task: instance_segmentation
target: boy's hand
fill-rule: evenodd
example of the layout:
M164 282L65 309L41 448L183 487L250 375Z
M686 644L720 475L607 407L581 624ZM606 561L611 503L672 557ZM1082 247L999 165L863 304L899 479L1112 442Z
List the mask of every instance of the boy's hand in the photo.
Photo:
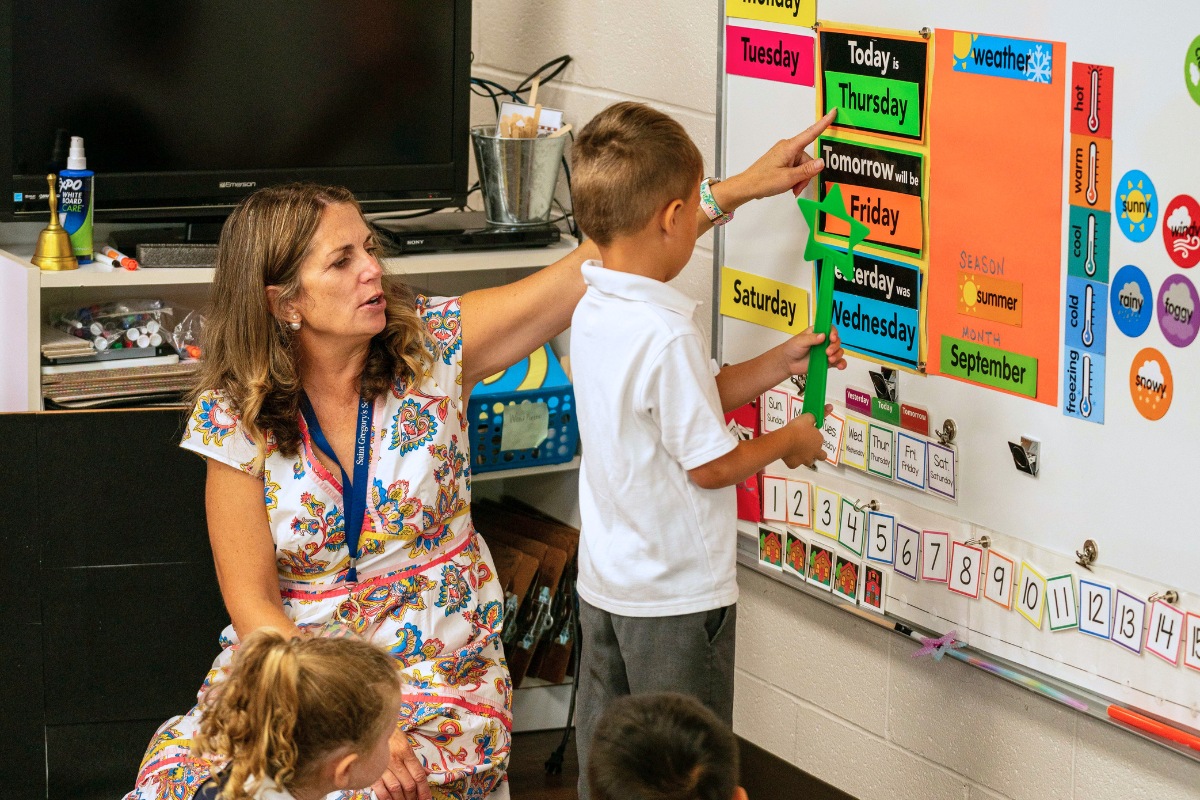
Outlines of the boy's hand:
M804 151L832 122L836 114L836 108L805 130L793 137L779 141L742 173L730 177L722 189L735 195L729 199L730 208L726 208L726 198L718 197L722 209L731 210L746 201L777 195L790 188L794 195L799 195L824 166L823 160L813 158Z
M780 354L784 361L784 367L790 375L798 375L807 373L810 350L824 341L824 334L813 333L809 328L780 345ZM836 369L845 369L847 364L836 327L831 327L829 342L825 350L829 366Z
M784 429L788 431L793 437L793 444L789 453L783 456L784 463L790 469L794 469L802 465L807 466L814 466L816 462L824 460L823 441L822 433L815 427L815 420L812 414L802 414L788 422ZM832 405L826 405L826 414L832 413Z

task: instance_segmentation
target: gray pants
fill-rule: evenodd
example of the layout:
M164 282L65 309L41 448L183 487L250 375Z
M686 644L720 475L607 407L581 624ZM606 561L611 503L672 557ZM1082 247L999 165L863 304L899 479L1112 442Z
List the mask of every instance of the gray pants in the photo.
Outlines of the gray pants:
M600 717L610 702L623 695L663 692L677 692L695 696L728 724L732 725L736 615L736 605L697 613L665 617L631 617L612 614L597 608L580 599L581 647L580 683L577 698L576 735L580 769L579 800L589 800L587 766L593 732Z

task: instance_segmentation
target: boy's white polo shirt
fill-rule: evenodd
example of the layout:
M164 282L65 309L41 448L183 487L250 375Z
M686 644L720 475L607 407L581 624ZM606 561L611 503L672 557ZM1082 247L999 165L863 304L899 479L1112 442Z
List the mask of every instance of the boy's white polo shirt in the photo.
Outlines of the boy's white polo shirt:
M583 452L580 480L581 535L578 583L579 596L595 607L624 616L672 616L720 608L736 602L736 500L733 486L709 491L696 486L686 473L735 449L738 441L726 428L713 372L715 368L693 316L698 303L664 283L646 277L611 271L590 260L582 268L588 289L573 314L570 352Z

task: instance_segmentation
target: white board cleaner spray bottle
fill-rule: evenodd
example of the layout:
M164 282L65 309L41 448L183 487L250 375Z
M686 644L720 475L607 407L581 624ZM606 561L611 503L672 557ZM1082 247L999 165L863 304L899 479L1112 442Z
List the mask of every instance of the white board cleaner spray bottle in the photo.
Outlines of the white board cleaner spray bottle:
M66 168L59 173L58 192L60 225L68 232L74 254L79 264L91 263L93 259L93 204L94 171L87 169L83 138L72 136Z

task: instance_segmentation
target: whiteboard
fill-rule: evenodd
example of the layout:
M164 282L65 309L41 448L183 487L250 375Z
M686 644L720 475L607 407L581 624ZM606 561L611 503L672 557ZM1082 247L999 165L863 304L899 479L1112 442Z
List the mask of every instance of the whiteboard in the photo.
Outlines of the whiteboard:
M899 519L951 532L955 540L989 535L995 548L1053 574L1089 574L1073 562L1085 539L1094 539L1100 549L1094 577L1142 597L1167 589L1179 591L1178 608L1200 614L1200 527L1192 500L1200 483L1200 342L1179 348L1167 340L1155 315L1145 333L1134 339L1118 330L1108 312L1104 424L1093 424L1063 415L1061 364L1057 366L1058 403L1050 405L942 376L900 373L897 399L927 408L932 429L951 418L957 425L958 499L953 502L890 484L853 469L826 466L796 476L857 497L876 499ZM1200 29L1200 7L1192 0L1174 0L1143 7L1114 2L1016 0L1005 4L820 0L817 17L823 22L892 28L911 33L928 27L1066 43L1067 81L1073 61L1114 67L1111 185L1134 168L1150 175L1163 207L1176 195L1200 196L1200 106L1185 89L1185 58ZM1147 655L1124 657L1111 643L1075 633L1037 632L1015 612L947 593L944 586L909 583L902 578L889 581L889 612L941 631L957 625L980 648L1194 727L1200 727L1200 674ZM817 116L815 88L726 74L721 63L718 158L722 175L739 173L777 141L809 126ZM787 195L749 204L720 232L714 267L728 267L813 290L813 268L802 258L808 229L792 198ZM1183 269L1171 261L1158 226L1145 242L1135 243L1118 231L1113 210L1109 280L1127 263L1140 267L1155 292L1174 273L1200 282L1200 269ZM1146 419L1135 409L1129 384L1131 364L1143 347L1154 347L1167 357L1176 387L1169 412L1157 422ZM713 312L718 316L714 346L722 363L741 362L786 339L785 334ZM1063 184L1061 216L1062 252L1058 265L1060 301L1067 289L1069 124L1066 119L1061 172L1049 179ZM838 403L847 385L871 391L869 373L878 363L852 357L847 371L830 373L827 398ZM1018 473L1007 443L1023 437L1041 442L1039 475ZM729 24L791 34L813 34L809 29L740 19ZM1060 310L1057 341L1061 358L1066 321ZM990 119L989 125L1020 124L1018 119Z

